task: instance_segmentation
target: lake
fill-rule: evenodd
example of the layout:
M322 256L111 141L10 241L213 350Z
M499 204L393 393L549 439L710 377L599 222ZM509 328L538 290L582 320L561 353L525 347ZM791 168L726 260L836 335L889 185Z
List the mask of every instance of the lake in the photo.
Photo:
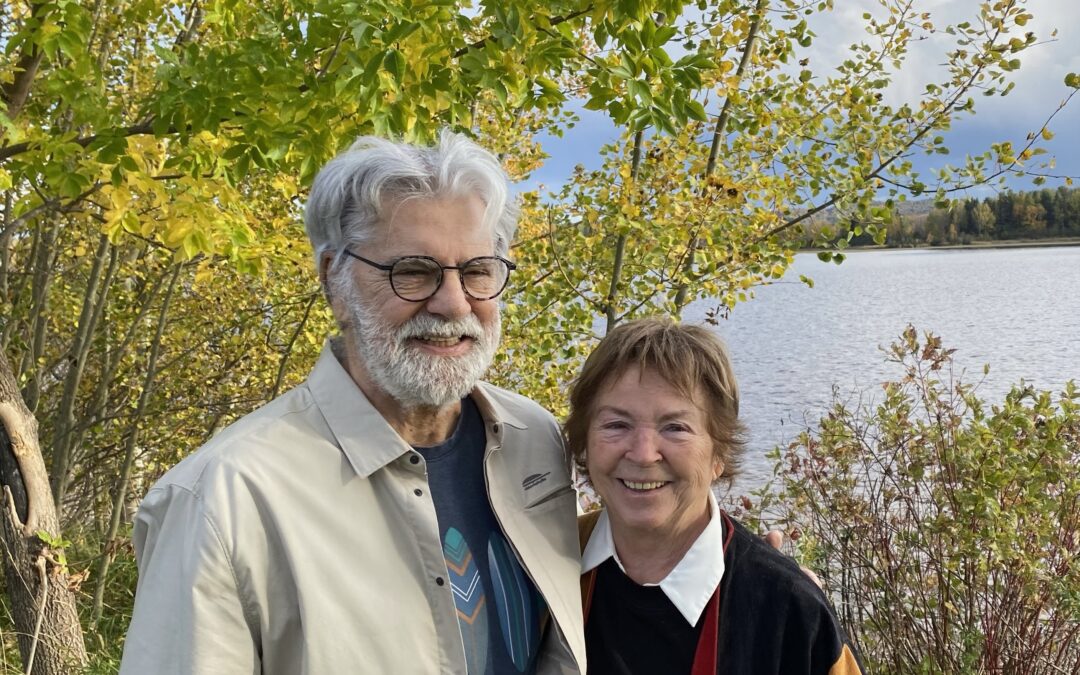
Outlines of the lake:
M782 281L757 289L755 298L737 306L716 328L730 348L740 388L740 412L752 435L744 456L743 474L732 490L737 495L762 484L773 473L765 453L778 444L786 444L809 423L813 425L830 404L834 384L850 401L859 392L880 397L880 382L902 376L899 365L886 363L879 347L890 345L908 324L941 336L945 347L957 349L953 360L967 382L983 381L978 390L983 400L998 401L1018 381L1058 392L1069 378L1080 381L1080 247L1038 248L854 251L842 265L820 262L814 254L799 254ZM701 301L687 308L683 320L699 323L716 303ZM811 277L816 285L812 289L799 282L799 274ZM983 379L983 364L990 364L989 374Z

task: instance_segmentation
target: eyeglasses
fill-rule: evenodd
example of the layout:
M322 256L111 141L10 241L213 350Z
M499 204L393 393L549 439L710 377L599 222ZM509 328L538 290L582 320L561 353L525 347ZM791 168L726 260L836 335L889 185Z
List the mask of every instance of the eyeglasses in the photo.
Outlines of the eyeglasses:
M462 289L467 296L476 300L490 300L500 295L507 284L510 271L516 268L515 263L498 256L483 256L470 259L458 266L444 265L434 258L427 256L408 256L396 259L386 264L381 264L358 255L346 248L344 253L374 268L388 272L392 289L400 299L412 302L422 302L434 296L442 285L445 270L457 270Z

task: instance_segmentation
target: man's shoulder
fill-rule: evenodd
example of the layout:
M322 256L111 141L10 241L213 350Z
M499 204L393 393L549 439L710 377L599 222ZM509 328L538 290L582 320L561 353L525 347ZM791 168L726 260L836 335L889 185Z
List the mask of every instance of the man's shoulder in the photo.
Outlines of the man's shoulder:
M312 440L329 436L325 423L306 385L302 384L238 419L227 426L164 474L150 490L178 489L199 494L208 482L229 479L252 471L271 463L296 450L299 444L309 448Z
M486 382L479 382L478 387L485 396L507 413L527 425L542 425L557 424L553 415L545 408L531 399L522 395Z

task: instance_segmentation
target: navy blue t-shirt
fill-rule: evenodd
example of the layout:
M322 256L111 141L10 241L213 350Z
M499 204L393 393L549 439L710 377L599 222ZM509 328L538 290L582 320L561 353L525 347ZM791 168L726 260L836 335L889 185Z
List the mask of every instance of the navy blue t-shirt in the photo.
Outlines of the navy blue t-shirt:
M460 419L454 434L442 444L428 448L414 448L426 459L429 489L436 509L448 574L456 605L469 673L491 675L533 671L540 643L540 618L546 609L543 600L522 568L500 529L487 496L483 462L486 440L483 418L471 398L462 399Z

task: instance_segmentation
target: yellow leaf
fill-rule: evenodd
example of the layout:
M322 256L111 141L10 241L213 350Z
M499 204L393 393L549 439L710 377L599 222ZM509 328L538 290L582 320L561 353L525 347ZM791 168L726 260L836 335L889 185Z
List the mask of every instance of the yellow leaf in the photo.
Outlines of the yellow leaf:
M184 221L180 221L170 224L163 235L163 242L170 248L178 248L192 230L190 222Z
M1044 127L1041 133L1042 138L1047 141L1051 140L1054 136L1054 135L1049 129Z
M210 267L207 261L204 261L198 266L194 276L194 280L196 284L200 284L210 281L214 275L214 271Z

